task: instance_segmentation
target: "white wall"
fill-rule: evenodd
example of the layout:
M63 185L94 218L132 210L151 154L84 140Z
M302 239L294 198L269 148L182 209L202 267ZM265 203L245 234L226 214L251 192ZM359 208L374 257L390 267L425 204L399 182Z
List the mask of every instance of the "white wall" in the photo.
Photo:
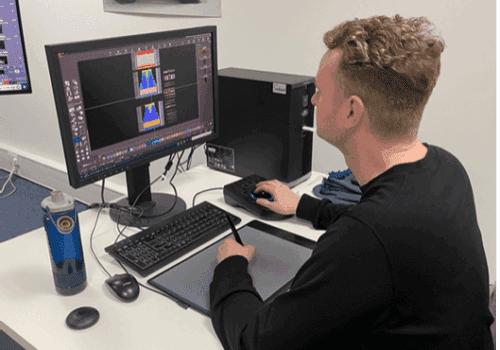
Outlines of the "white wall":
M322 40L323 33L344 20L382 14L391 16L397 13L405 17L426 16L435 24L444 38L447 46L443 54L441 76L426 109L419 134L420 140L446 148L459 158L469 173L475 194L479 223L483 234L492 280L496 280L495 253L496 242L495 199L496 188L495 161L495 2L491 0L439 0L402 1L382 0L375 1L359 0L343 1L321 0L222 0L222 18L195 18L128 15L104 12L102 0L69 1L65 0L21 0L21 10L33 89L32 95L0 97L0 142L64 165L64 159L57 122L56 113L43 45L206 25L218 25L219 68L237 67L315 76L320 58L325 50ZM314 146L313 169L325 173L346 167L341 153L316 136ZM151 169L151 177L156 179L163 167L163 161L155 161ZM202 152L197 150L193 165L205 162ZM124 185L124 176L120 174L108 181Z

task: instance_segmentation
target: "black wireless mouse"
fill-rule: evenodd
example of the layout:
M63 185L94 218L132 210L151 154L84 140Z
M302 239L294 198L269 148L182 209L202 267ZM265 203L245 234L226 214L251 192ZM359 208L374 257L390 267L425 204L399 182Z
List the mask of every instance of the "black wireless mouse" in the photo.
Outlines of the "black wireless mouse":
M119 275L117 274L109 278L105 281L110 291L120 300L126 302L130 302L134 301L138 298L139 292L139 286L138 282L134 276L128 273L124 273Z
M92 307L81 307L74 310L68 315L66 319L66 323L70 328L78 330L88 328L96 324L99 319L99 314L98 310Z

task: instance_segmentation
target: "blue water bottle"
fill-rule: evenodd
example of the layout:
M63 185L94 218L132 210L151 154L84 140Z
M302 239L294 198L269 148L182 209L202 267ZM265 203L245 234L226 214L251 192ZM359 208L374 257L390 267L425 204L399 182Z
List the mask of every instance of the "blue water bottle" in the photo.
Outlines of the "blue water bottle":
M78 218L74 206L74 198L59 191L52 191L50 197L45 198L41 204L43 212L44 224L46 230L51 257L53 275L56 291L62 295L74 295L84 290L87 284L85 267L80 234Z

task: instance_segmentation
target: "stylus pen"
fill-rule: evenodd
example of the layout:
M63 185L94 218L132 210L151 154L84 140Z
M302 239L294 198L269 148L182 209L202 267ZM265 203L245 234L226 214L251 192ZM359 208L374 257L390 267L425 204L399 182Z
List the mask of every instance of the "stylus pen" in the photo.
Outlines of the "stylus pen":
M228 214L226 214L226 217L233 233L237 242L241 245L243 246L243 243L235 227Z

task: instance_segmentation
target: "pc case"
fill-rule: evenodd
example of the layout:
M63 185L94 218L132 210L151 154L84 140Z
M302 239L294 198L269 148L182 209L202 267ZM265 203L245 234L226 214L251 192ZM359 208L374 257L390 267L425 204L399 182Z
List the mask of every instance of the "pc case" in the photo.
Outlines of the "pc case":
M207 144L207 166L213 169L243 177L256 173L267 179L276 179L292 187L311 176L313 132L301 130L303 126L312 127L314 122L314 107L311 103L311 97L315 92L314 77L267 72L235 68L227 68L218 71L219 87L219 110L220 116L219 137Z

